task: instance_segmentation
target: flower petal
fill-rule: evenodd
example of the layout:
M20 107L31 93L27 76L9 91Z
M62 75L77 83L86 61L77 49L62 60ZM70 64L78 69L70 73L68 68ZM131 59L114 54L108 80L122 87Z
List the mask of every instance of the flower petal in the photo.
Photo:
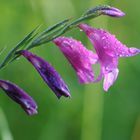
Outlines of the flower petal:
M37 113L37 106L34 100L24 91L16 85L8 81L2 80L0 80L0 86L7 94L10 98L19 104L20 104L20 105L28 115L33 115Z
M103 87L105 91L109 91L108 90L110 87L111 86L113 85L117 78L119 71L117 68L115 69L110 72L105 74L104 76L104 80Z
M22 55L30 61L39 73L43 79L54 92L59 99L62 96L69 97L70 95L70 94L69 90L67 86L61 77L57 72L48 62L32 53L26 50L24 50L20 52Z
M90 40L94 46L97 52L97 53L101 53L102 49L107 55L114 57L127 57L136 55L140 53L140 49L134 48L129 48L125 45L120 42L115 36L116 35L113 35L106 31L101 29L96 29L89 26L85 24L80 24L79 26L87 35ZM98 49L97 47L98 45Z
M120 56L121 57L127 57L134 56L140 53L140 49L135 48L131 47L133 48L126 48L126 50L124 49L121 51Z
M58 38L57 38L53 41L59 48L71 64L77 73L79 80L80 83L88 83L93 81L94 79L94 74L92 68L92 64L94 64L98 62L98 56L91 51L85 48L83 44L81 42L71 38L64 37L60 37Z
M120 47L115 46L117 48L114 48L115 43L116 43L117 40L113 35L109 36L111 35L107 32L101 29L95 29L85 24L80 24L79 26L87 35L93 45L94 46L98 56L98 62L99 62L101 66L101 70L100 74L94 82L98 82L99 81L104 77L104 89L106 92L109 88L115 81L117 77L118 73L118 68L117 70L118 62L118 55L115 54L117 54ZM121 45L122 49L124 46L122 47Z

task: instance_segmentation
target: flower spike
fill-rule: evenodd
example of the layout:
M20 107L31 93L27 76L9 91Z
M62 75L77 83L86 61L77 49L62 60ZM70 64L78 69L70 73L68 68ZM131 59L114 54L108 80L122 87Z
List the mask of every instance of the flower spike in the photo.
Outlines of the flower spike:
M109 88L116 80L119 72L118 67L118 59L121 57L125 57L134 56L140 53L140 49L134 48L129 48L123 44L113 35L106 31L101 29L97 29L93 28L86 24L80 24L79 27L81 29L85 32L87 36L93 45L95 49L98 56L98 62L100 63L101 67L101 71L99 80L101 80L104 76L104 84L103 86L105 91L108 91Z
M60 37L58 38L57 38L53 41L59 48L71 64L75 70L78 76L80 84L81 83L89 83L93 81L94 79L94 74L92 70L92 64L93 64L97 63L98 59L98 56L91 51L85 48L83 44L81 42L71 38L64 37Z
M34 100L24 91L16 85L8 81L2 80L0 80L0 88L2 88L10 98L19 104L24 110L28 115L32 115L37 114L37 106Z
M48 62L34 54L26 50L22 50L24 51L20 51L20 55L21 54L26 58L27 58L28 62L29 60L35 68L39 73L43 79L54 92L59 99L61 96L70 97L70 93L68 88L64 81L63 80L57 72Z

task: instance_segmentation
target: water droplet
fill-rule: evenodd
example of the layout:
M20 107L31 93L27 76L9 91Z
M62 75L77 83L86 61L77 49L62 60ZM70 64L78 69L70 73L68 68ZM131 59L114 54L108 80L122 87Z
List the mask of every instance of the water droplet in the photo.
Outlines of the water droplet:
M32 63L34 63L35 66L39 68L41 68L41 67L40 63L37 59L33 58L31 59Z
M65 40L64 40L62 44L64 47L70 46L71 45L70 42L69 42Z
M102 40L105 40L107 38L104 36L103 35Z
M17 60L21 59L19 58L19 57L15 59Z
M9 88L7 84L3 83L1 83L1 85L3 89L8 90Z
M140 52L140 51L137 50L139 49L133 48L129 48L129 52L134 54Z

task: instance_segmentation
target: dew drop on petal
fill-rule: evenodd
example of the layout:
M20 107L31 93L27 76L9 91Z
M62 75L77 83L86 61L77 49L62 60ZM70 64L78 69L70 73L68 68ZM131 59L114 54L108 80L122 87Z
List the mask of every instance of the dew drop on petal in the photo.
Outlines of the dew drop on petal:
M15 59L17 60L21 59L19 58L19 57Z
M7 84L3 83L1 83L1 87L6 90L10 89L9 88L9 86Z
M138 53L140 52L140 50L139 50L135 48L129 48L129 52L133 54Z
M41 68L39 61L38 61L34 58L32 58L32 63L33 63L39 68Z

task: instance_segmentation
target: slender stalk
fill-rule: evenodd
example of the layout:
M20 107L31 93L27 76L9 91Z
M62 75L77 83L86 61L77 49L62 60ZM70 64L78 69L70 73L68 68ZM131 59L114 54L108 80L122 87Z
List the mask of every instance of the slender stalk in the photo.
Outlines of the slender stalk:
M37 36L38 33L37 33L33 35L38 28L38 27L36 28L29 34L15 47L10 51L0 65L0 69L7 65L8 64L12 62L17 58L21 56L17 53L20 51L24 49L25 50L29 50L33 48L49 42L60 36L64 34L68 31L72 29L78 25L76 24L78 24L87 20L89 20L97 17L101 15L104 15L104 12L101 10L104 9L111 10L111 7L107 5L101 5L103 6L98 6L89 10L79 18L71 22L70 23L70 19L67 19L60 22L50 27L41 33Z
M140 132L139 134L140 126L140 114L138 114L138 116L136 120L136 121L132 135L132 136L131 140L139 140L140 138Z
M60 36L64 34L68 31L76 27L77 25L78 24L84 21L89 20L93 18L95 18L101 15L101 12L97 12L95 13L90 15L84 16L81 17L75 20L71 23L67 24L64 25L64 29L63 27L61 28L57 28L59 29L55 30L52 32L48 34L47 35L46 37L45 34L44 36L45 32L42 33L37 40L28 46L27 49L28 50L41 45L49 42ZM52 30L55 28L49 28ZM43 37L41 38L42 35L44 35Z
M83 114L82 131L81 140L101 140L102 123L103 111L103 95L101 91L101 87L100 84L101 83L97 84L86 85L85 90L84 96L83 109Z
M0 139L3 140L13 140L13 137L9 129L7 120L6 119L5 115L1 108L0 109L0 130L1 138Z
M99 84L94 84L86 85L85 88L84 98L83 105L82 127L81 140L101 140L102 138L102 128L103 110L104 98L102 92L101 83L97 83ZM107 19L98 20L99 24L100 23L100 26L108 28L107 27L107 23L108 23ZM87 46L91 45L88 42ZM96 3L94 0L94 4L96 5ZM98 23L96 23L97 24L98 26ZM91 22L90 24L92 24Z

